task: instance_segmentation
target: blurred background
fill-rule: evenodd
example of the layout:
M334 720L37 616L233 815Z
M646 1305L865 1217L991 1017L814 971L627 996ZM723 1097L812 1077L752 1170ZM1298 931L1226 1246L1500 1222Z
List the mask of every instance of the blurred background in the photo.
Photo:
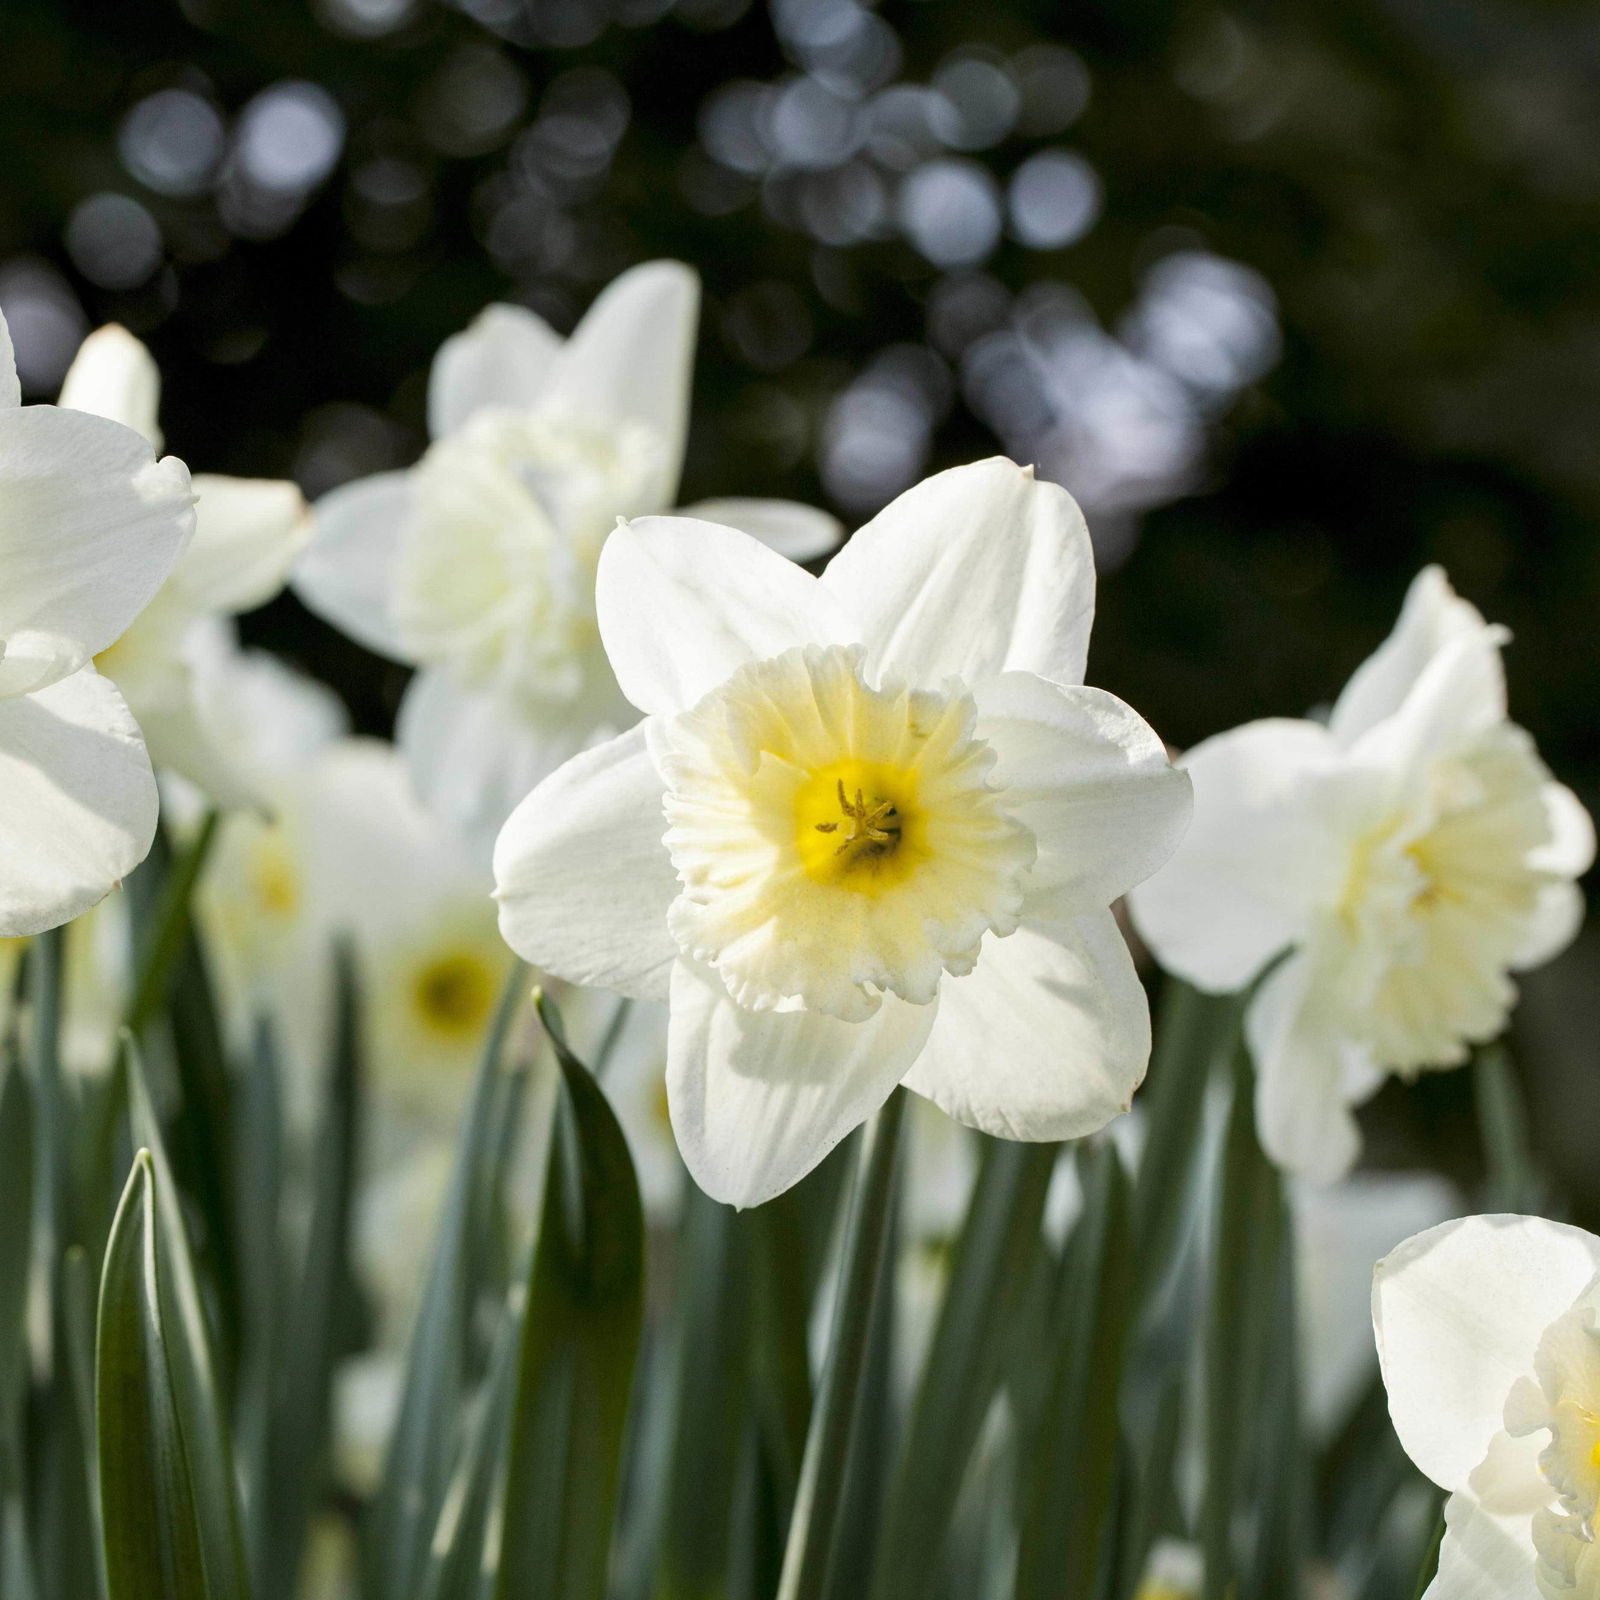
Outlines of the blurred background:
M1067 7L1027 0L319 0L6 0L0 79L0 290L28 396L50 400L83 333L115 319L148 341L162 366L167 445L198 470L296 478L309 496L421 453L426 371L435 347L493 298L526 302L565 332L603 283L633 261L672 255L696 265L707 287L684 498L748 492L819 500L853 525L927 471L1002 449L1070 487L1087 509L1104 578L1090 677L1133 702L1177 746L1247 719L1324 704L1388 628L1415 568L1435 559L1486 613L1512 626L1512 709L1593 808L1600 788L1600 108L1600 7L1557 0L1345 0L1298 8L1107 0ZM1600 1209L1593 1150L1600 955L1588 940L1531 983L1520 1020L1540 1141L1586 1212ZM245 622L245 633L338 687L363 730L386 732L403 678L283 597ZM1383 1093L1368 1114L1373 1159L1471 1169L1475 1151L1467 1073Z

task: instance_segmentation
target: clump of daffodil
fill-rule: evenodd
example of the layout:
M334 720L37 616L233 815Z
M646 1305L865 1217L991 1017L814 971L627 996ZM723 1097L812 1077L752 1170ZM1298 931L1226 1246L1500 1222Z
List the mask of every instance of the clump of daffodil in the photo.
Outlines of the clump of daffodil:
M1349 1170L1360 1150L1353 1110L1390 1075L1462 1064L1472 1044L1498 1035L1517 994L1511 974L1549 959L1572 938L1584 906L1575 881L1594 859L1593 824L1570 791L1551 780L1528 735L1508 720L1501 648L1508 637L1452 591L1441 570L1429 567L1414 582L1393 635L1351 678L1326 723L1280 719L1256 722L1206 741L1183 758L1195 786L1195 823L1173 860L1131 898L1135 922L1163 965L1205 990L1229 992L1265 974L1248 1007L1247 1034L1258 1072L1257 1119L1264 1147L1283 1166L1328 1181Z
M1530 1216L1476 1216L1443 1224L1406 1241L1376 1267L1371 1304L1391 1417L1403 1446L1419 1468L1450 1495L1437 1574L1427 1592L1428 1600L1595 1600L1600 1588L1600 1280L1600 1240L1580 1229Z
M232 617L266 603L282 590L292 563L310 535L310 514L297 487L291 482L195 474L196 520L193 540L150 604L114 642L96 655L97 667L118 686L140 721L156 764L197 784L222 806L259 804L263 796L250 785L245 735L218 702L217 669L235 647ZM159 372L146 346L120 326L108 325L91 334L81 346L62 386L60 406L118 421L160 448Z
M605 289L569 339L562 341L535 313L497 304L439 349L428 384L431 446L414 468L359 479L316 504L317 535L297 571L296 588L309 607L368 647L419 669L400 709L397 734L416 791L447 822L487 852L504 817L533 784L596 737L635 720L600 647L593 600L595 563L615 520L671 508L683 463L699 290L691 269L663 260L633 268ZM745 526L797 560L831 549L840 530L826 514L781 500L704 502L699 514Z
M1189 787L1150 728L1120 700L1082 684L1095 593L1090 539L1071 496L1003 459L944 472L903 495L856 535L817 580L741 532L688 519L643 518L613 532L598 565L597 624L620 685L646 721L571 761L522 802L495 850L502 929L515 950L555 975L669 1003L667 1090L673 1125L691 1174L715 1198L751 1206L791 1186L903 1082L960 1121L1006 1138L1053 1140L1090 1133L1127 1108L1147 1062L1150 1029L1145 998L1109 905L1167 858L1188 822Z

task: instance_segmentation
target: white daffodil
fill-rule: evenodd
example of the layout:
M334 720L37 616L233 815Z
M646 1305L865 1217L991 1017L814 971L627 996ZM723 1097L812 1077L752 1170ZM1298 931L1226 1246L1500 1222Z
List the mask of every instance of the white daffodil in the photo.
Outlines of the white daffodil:
M156 595L183 552L195 522L188 470L174 458L158 460L146 439L114 422L48 406L23 406L9 334L0 316L0 792L6 794L0 874L0 938L36 933L68 921L102 899L148 852L157 818L157 793L144 741L124 698L92 665Z
M1371 1297L1378 1349L1395 1432L1416 1465L1450 1495L1438 1571L1427 1600L1591 1600L1600 1597L1600 1544L1595 1537L1600 1475L1600 1240L1580 1229L1528 1216L1480 1216L1449 1222L1410 1239L1377 1265Z
M181 561L137 620L95 657L99 671L116 683L141 722L155 763L199 784L219 805L240 806L260 801L236 763L240 731L212 702L208 667L232 646L232 616L263 604L282 590L290 567L311 532L308 510L294 483L196 474L192 482L197 497L194 536ZM120 326L108 325L91 334L82 344L62 386L60 406L121 422L160 449L158 370L146 346Z
M1510 973L1545 961L1567 943L1580 923L1583 901L1574 881L1594 859L1594 828L1572 793L1551 780L1528 735L1508 721L1500 648L1507 636L1454 594L1439 568L1428 568L1413 583L1395 631L1345 686L1327 724L1281 719L1256 722L1204 742L1184 757L1195 786L1195 823L1171 862L1131 898L1135 924L1164 966L1210 992L1240 989L1281 956L1250 1001L1246 1030L1258 1073L1257 1118L1264 1147L1280 1165L1326 1182L1350 1170L1361 1146L1352 1108L1373 1094L1387 1072L1405 1075L1464 1062L1470 1045L1498 1035L1516 995Z
M429 378L429 423L434 442L413 469L365 478L325 496L316 507L317 533L296 574L296 589L310 608L374 651L420 668L402 703L397 730L414 786L427 804L487 855L499 825L533 784L595 739L635 720L606 661L596 626L592 586L601 545L617 520L672 508L682 466L699 295L697 277L682 264L662 261L633 268L607 287L566 342L529 310L496 304L440 348ZM796 560L832 549L841 530L830 516L786 501L723 500L694 507L695 514L745 528Z
M598 564L598 624L614 671L645 723L573 759L526 798L500 835L495 863L502 932L529 961L567 979L670 1003L667 1086L673 1126L692 1175L715 1198L752 1206L790 1187L903 1081L960 1121L1006 1138L1061 1139L1089 1133L1126 1109L1146 1066L1149 1038L1146 999L1108 906L1167 858L1187 822L1190 789L1147 724L1114 696L1081 686L1095 590L1089 536L1070 496L1003 459L943 473L902 495L851 540L818 580L743 533L690 519L645 518L615 530Z

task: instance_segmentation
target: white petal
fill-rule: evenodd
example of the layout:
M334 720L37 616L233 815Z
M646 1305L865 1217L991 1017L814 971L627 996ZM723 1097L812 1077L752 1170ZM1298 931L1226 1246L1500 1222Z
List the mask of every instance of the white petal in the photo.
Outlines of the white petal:
M103 899L148 853L157 818L157 789L139 730L114 686L88 668L29 696L0 702L0 792L6 796L0 843L0 937L37 933L70 920Z
M795 562L809 562L836 549L844 535L843 525L828 512L797 502L778 499L728 497L704 500L682 509L679 515L736 528L760 540L767 547Z
M564 762L616 727L618 719L610 715L616 695L590 696L572 704L541 706L488 691L463 690L444 669L421 670L408 686L397 715L396 737L417 795L430 812L487 866L501 826L530 791Z
M0 409L20 406L21 396L13 346L3 311L0 311Z
M199 473L192 478L197 497L195 535L174 576L198 609L238 613L264 604L281 592L294 562L310 538L313 526L310 512L297 486L289 481L243 479Z
M187 469L173 457L155 461L150 446L132 430L99 417L49 406L0 411L0 572L0 637L7 641L7 667L32 657L29 683L6 671L0 693L20 693L66 674L112 643L152 599L179 557L194 528L193 500Z
M555 359L542 405L552 411L601 427L620 421L646 425L662 442L666 474L659 488L659 505L670 505L675 498L686 433L700 291L697 275L682 263L662 260L637 266L622 274L600 294Z
M1441 1546L1438 1571L1422 1600L1541 1600L1535 1574L1536 1558L1526 1517L1501 1517L1490 1514L1468 1494L1456 1493L1446 1502L1446 1532Z
M1349 1104L1345 1040L1329 1018L1315 954L1299 951L1289 956L1267 977L1251 1001L1246 1016L1246 1035L1257 1073L1255 1105L1259 1137L1264 1150L1278 1166L1318 1182L1332 1182L1348 1174L1360 1151L1360 1135Z
M689 708L748 661L770 658L798 644L848 643L857 635L847 617L817 579L746 534L724 526L677 517L645 517L619 526L608 538L600 556L596 594L600 633L623 694L644 713L670 714Z
M1000 1138L1037 1141L1078 1138L1101 1128L1128 1108L1149 1062L1150 1040L1149 1007L1126 944L1110 912L1103 910L1063 924L1027 924L1006 939L987 937L973 973L945 980L940 989L940 1015L926 1046L905 1078L907 1086L930 1099L956 1120Z
M1544 785L1543 796L1551 833L1550 841L1530 855L1530 864L1540 870L1574 878L1583 875L1594 863L1596 851L1596 835L1593 819L1574 793L1563 785L1554 782Z
M1397 785L1414 786L1416 768L1463 749L1506 719L1506 686L1500 647L1508 636L1501 629L1485 628L1450 639L1427 661L1398 710L1363 733L1350 746L1350 760L1390 772Z
M315 503L313 537L296 564L292 581L296 593L309 609L372 651L403 661L409 658L400 638L391 606L402 530L411 508L410 474L403 472L375 474L332 491Z
M639 998L665 999L668 971L678 952L665 919L679 886L663 842L662 785L646 749L643 725L573 758L531 792L508 819L494 850L494 868L502 934L515 951L540 968L578 983L612 988Z
M1062 921L1103 908L1160 868L1169 859L1188 826L1192 806L1190 775L1173 767L1158 736L1130 707L1101 689L1056 686L1030 673L1007 673L977 686L978 735L993 745L999 760L990 780L1005 791L1004 807L1032 830L1040 853L1028 881L1028 915Z
M62 407L93 414L121 423L142 435L159 452L163 441L158 423L160 376L156 363L143 343L121 326L111 323L90 334L82 343L63 381L58 404Z
M1548 884L1539 891L1523 942L1511 964L1514 970L1529 970L1545 964L1568 947L1582 927L1587 911L1584 893L1575 883Z
M1451 640L1481 633L1488 626L1475 607L1455 594L1441 566L1425 567L1410 584L1398 621L1386 641L1351 676L1331 713L1329 726L1338 742L1346 745L1399 709L1430 660Z
M437 352L428 379L428 414L430 434L436 440L456 431L478 410L492 405L528 411L538 404L563 341L538 315L521 306L494 303L483 310L466 330L447 339Z
M852 537L826 569L823 582L862 623L862 637L875 669L930 688L952 674L969 684L999 672L1023 669L1060 684L1082 684L1096 596L1092 548L1081 512L1067 491L1000 457L938 473L902 494Z
M1536 1349L1547 1327L1570 1308L1600 1270L1600 1240L1578 1228L1531 1217L1479 1216L1450 1222L1413 1237L1377 1264L1372 1301L1378 1348L1392 1418L1401 1443L1417 1466L1440 1486L1452 1490L1464 1487L1502 1427L1506 1401L1517 1379L1533 1374Z
M1308 908L1322 892L1322 876L1339 856L1317 836L1314 816L1303 800L1310 785L1338 759L1338 749L1325 730L1311 722L1271 719L1246 725L1197 745L1180 761L1193 780L1192 823L1172 859L1129 898L1136 928L1163 966L1205 990L1224 993L1240 988L1303 929Z
M890 995L867 1022L849 1023L813 1011L755 1012L736 1006L712 972L681 960L672 969L667 1082L671 1121L686 1163L699 1186L713 1198L739 1207L757 1206L790 1188L886 1101L929 1034L937 1006L915 1006Z

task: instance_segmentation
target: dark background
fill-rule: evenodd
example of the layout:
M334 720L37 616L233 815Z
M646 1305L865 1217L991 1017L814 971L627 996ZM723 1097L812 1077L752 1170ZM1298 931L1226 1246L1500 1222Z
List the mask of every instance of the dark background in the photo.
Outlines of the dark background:
M1592 806L1600 788L1600 255L1600 8L1551 0L1359 0L1236 9L1132 0L1088 4L683 0L4 0L0 29L0 284L29 393L49 399L81 333L114 318L146 338L163 367L167 443L196 469L297 477L310 495L420 452L426 367L436 345L494 297L524 300L565 331L604 282L630 262L670 254L697 266L707 289L684 498L742 492L819 499L855 522L923 472L1003 448L1060 478L1086 503L1105 573L1090 671L1180 745L1252 717L1324 704L1387 629L1415 568L1439 559L1461 590L1517 635L1509 657L1514 712ZM1594 1201L1596 962L1582 947L1529 987L1535 1108L1552 1154ZM402 679L282 598L244 629L337 685L363 727L384 731ZM1372 1115L1378 1160L1428 1153L1470 1168L1465 1073L1387 1093Z

